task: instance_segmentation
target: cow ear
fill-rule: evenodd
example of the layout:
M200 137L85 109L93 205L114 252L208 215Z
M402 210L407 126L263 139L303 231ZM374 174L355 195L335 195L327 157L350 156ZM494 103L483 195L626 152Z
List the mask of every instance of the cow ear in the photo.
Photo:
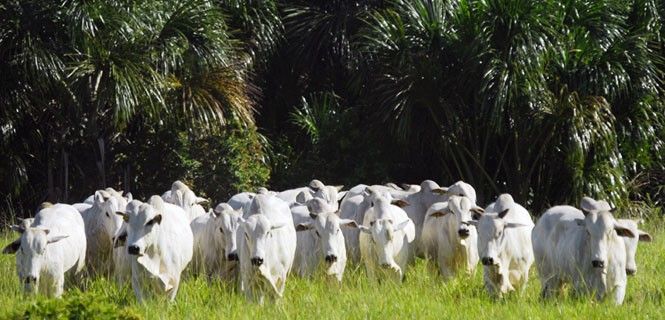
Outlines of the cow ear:
M340 225L345 227L354 228L358 228L358 225L356 221L349 219L340 219Z
M498 214L498 217L502 219L506 216L509 211L509 209L506 209L502 211Z
M642 242L651 242L652 240L652 238L650 234L645 232L641 230L638 230L639 237L639 241Z
M342 192L341 191L344 187L344 185L338 185L333 187L336 188L338 192Z
M70 236L67 235L61 235L57 236L49 237L47 241L48 244L54 243L66 238Z
M618 235L622 237L628 237L632 238L636 236L631 230L617 223L616 222L614 228Z
M399 224L392 229L395 231L399 231L403 229L408 226L411 221L408 219Z
M271 226L271 230L273 230L281 228L285 226L287 224L281 223L279 224L278 224Z
M472 219L476 221L477 221L481 218L484 213L484 211L474 210L475 208L470 211L474 214L472 214Z
M25 232L25 228L23 226L19 225L12 225L10 226L11 230L21 233Z
M7 245L3 250L2 253L5 254L13 254L17 252L20 247L20 238Z
M210 209L209 212L212 216L216 218L220 216L223 213L221 212L217 212L216 210L212 209Z
M316 219L318 216L318 214L310 213L309 215L311 219Z
M200 205L203 204L208 204L210 201L208 199L200 197L197 197L195 201L195 203Z
M121 233L114 239L114 248L123 247L125 244L127 236L127 232L125 231Z
M403 208L409 206L409 204L408 202L404 200L398 199L399 200L395 200L391 201L391 204L394 205L399 206L397 207Z
M528 225L520 223L507 223L503 226L506 228L510 228L523 227L529 226Z
M125 195L125 197L127 201L127 202L131 202L133 200L133 196L131 192L127 192Z
M125 213L118 211L114 212L118 215L122 216L124 222L128 222L129 218L129 216Z
M358 230L359 228L361 232L368 233L368 234L371 233L371 232L370 228L367 227L363 225L358 225Z
M95 203L99 203L104 202L103 196L100 191L96 191L93 198L93 202Z
M437 194L442 195L448 192L448 188L443 187L439 187L439 188L432 189L431 192Z
M451 212L444 210L439 210L441 211L436 211L430 214L430 216L435 217L442 217L446 215Z
M161 214L157 214L156 216L146 223L146 225L152 225L156 223L156 224L160 224L162 220L162 216Z
M312 198L311 194L305 191L300 191L296 196L295 203L298 205L304 205L306 202Z
M337 199L338 203L340 201L347 195L348 191L339 191L337 195Z
M308 223L301 223L296 226L296 231L304 231L309 230L313 228L313 226L311 222L306 222Z
M475 206L469 210L474 213L480 214L482 215L485 211L484 209L478 206Z

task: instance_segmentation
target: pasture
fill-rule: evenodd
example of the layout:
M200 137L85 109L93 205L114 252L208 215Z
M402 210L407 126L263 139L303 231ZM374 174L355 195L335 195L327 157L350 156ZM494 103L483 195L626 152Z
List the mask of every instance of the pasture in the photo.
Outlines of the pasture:
M114 281L106 279L87 280L78 288L67 288L62 299L31 298L23 297L16 276L14 255L0 255L0 319L57 318L204 319L212 318L225 319L419 319L427 318L446 319L567 319L572 318L589 319L661 319L665 313L665 220L652 220L642 227L653 235L654 242L640 244L637 257L638 273L629 279L626 298L622 306L615 306L609 301L598 303L593 298L565 296L545 303L539 299L540 285L534 265L531 270L529 286L523 294L514 294L502 300L491 300L482 284L482 265L472 277L459 277L445 284L427 261L420 259L407 271L405 282L400 285L392 283L368 283L362 266L349 265L342 285L324 281L323 276L310 279L301 279L291 274L287 283L284 298L261 305L249 302L235 289L219 283L208 284L205 279L186 276L174 304L162 299L152 300L143 305L137 303L129 284L124 288L119 288ZM15 233L5 231L0 238L0 242L3 247L16 237Z

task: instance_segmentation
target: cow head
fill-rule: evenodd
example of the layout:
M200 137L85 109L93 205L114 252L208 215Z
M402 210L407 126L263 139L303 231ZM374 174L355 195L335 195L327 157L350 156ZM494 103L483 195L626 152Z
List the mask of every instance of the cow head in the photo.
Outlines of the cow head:
M274 224L263 214L253 214L242 223L242 231L249 250L249 257L252 265L257 268L261 268L263 266L266 259L268 250L273 250L268 245L269 240L273 238L273 231L285 227L285 224Z
M638 245L638 242L651 242L652 239L650 234L643 231L639 229L638 224L640 222L636 221L627 219L618 219L617 221L629 229L630 229L633 234L638 235L637 237L623 237L624 242L626 250L626 274L631 276L636 274L637 270L637 266L635 258Z
M148 252L152 252L154 246L156 245L163 216L160 210L164 206L154 205L157 198L162 201L159 197L152 197L149 203L143 203L137 200L131 201L126 208L126 213L122 216L126 223L126 244L128 254L141 257Z
M124 212L127 203L124 197L116 192L114 194L104 190L95 192L93 200L93 206L97 207L101 212L98 218L103 220L102 223L104 230L109 237L109 239L118 233L122 225L123 221L122 216L116 213Z
M591 253L591 263L593 268L605 270L608 258L608 248L617 235L623 237L629 237L633 238L637 236L629 228L615 220L611 212L612 210L606 201L597 201L588 197L584 197L581 202L581 207L585 217L584 219L578 219L577 224L584 227L589 236L589 241Z
M504 251L505 243L505 233L506 229L521 227L526 227L527 225L518 223L508 222L504 218L513 210L514 202L511 196L507 194L501 194L497 200L494 207L495 212L489 212L481 215L475 214L476 220L469 221L469 225L475 225L477 229L479 241L478 242L479 254L482 264L486 266L505 267L500 265L501 262L499 258L500 253Z
M393 257L394 247L395 233L404 229L410 221L408 219L396 225L392 219L387 218L385 219L378 219L370 222L369 226L362 225L358 226L362 232L369 234L372 247L379 265L383 268L389 268L398 271L401 275L401 269L395 262Z
M476 193L475 189L469 184L463 181L458 181L446 189L447 190L446 194L450 196L454 195L463 196L467 197L471 202L475 204L477 200Z
M342 219L334 212L326 212L318 213L310 211L311 221L297 225L295 230L300 231L311 230L310 232L314 233L319 253L322 255L326 265L326 271L327 275L335 276L339 282L342 279L346 261L346 250L344 237L340 227L346 227L357 228L357 224L354 220Z
M35 294L38 290L40 274L47 250L50 245L68 237L65 235L52 235L49 229L38 227L32 227L25 220L22 224L13 226L12 229L20 233L21 237L11 243L3 249L3 253L8 254L16 254L16 259L17 273L20 281L23 285L24 294Z
M459 238L464 239L470 236L475 230L472 231L469 227L474 214L479 214L483 212L482 209L477 208L466 196L451 196L449 199L447 208L443 210L431 213L430 215L434 217L442 217L452 213L456 222L457 231Z
M217 222L218 229L223 240L224 246L224 255L228 261L238 261L237 242L237 235L240 225L243 221L242 214L242 210L235 210L227 204L223 203L217 206L213 211L214 218Z

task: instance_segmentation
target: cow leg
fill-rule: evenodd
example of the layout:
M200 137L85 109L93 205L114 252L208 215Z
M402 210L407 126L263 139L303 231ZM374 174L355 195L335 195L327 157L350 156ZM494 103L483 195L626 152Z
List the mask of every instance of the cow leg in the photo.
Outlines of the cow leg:
M179 287L180 279L180 275L176 275L172 280L173 282L173 286L171 289L169 293L169 299L170 301L174 301L178 291Z
M137 273L139 273L134 270L133 269L132 276L132 287L135 294L136 298L139 303L143 303L143 296L141 290L141 282ZM133 264L132 269L136 268Z
M625 297L625 293L626 287L625 285L617 285L614 289L613 296L614 294L614 302L616 305L620 305L622 304Z
M57 275L52 278L49 284L49 287L53 289L51 289L54 297L59 298L63 294L64 288L64 273L61 272L61 273Z

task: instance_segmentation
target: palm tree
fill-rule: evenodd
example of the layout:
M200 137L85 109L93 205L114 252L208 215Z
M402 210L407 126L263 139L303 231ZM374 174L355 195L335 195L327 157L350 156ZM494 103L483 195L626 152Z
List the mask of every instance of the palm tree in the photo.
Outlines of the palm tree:
M523 0L451 1L393 1L394 9L378 10L367 22L363 37L363 50L371 61L373 81L369 104L378 106L377 113L383 115L383 120L393 126L396 139L428 142L414 147L416 152L433 152L431 165L441 168L444 179L460 177L477 185L485 195L511 190L520 201L535 201L534 207L541 208L551 203L574 202L585 194L606 198L617 204L626 196L624 163L620 152L621 130L617 130L622 102L627 96L637 102L659 94L659 81L655 66L656 56L648 44L655 40L653 32L648 31L657 15L648 2L639 1L618 3L601 1L535 2ZM655 117L650 117L637 127L652 125ZM647 108L654 110L654 103Z
M86 176L84 172L98 171L97 179L81 179L91 184L90 189L106 185L106 162L109 157L110 144L136 116L157 122L170 117L184 120L195 133L199 129L216 130L228 120L238 121L247 126L253 126L253 102L250 97L251 86L246 83L247 73L236 41L230 38L222 11L218 5L209 0L160 0L127 3L123 1L68 1L61 3L32 0L28 1L11 1L0 6L0 14L3 22L0 26L0 68L6 76L0 81L0 90L9 93L0 98L3 149L17 151L6 155L9 161L23 167L10 168L6 174L13 177L14 192L31 179L26 173L29 159L35 158L48 164L46 178L36 181L48 181L49 189L53 189L54 180L59 180L65 195L68 189L69 169L74 168L78 175ZM24 136L21 128L36 130L34 135ZM53 166L61 160L63 165L56 170ZM63 198L50 192L50 199ZM37 141L26 141L24 137L34 137ZM39 183L34 183L34 190L41 190ZM71 152L79 148L89 152Z

